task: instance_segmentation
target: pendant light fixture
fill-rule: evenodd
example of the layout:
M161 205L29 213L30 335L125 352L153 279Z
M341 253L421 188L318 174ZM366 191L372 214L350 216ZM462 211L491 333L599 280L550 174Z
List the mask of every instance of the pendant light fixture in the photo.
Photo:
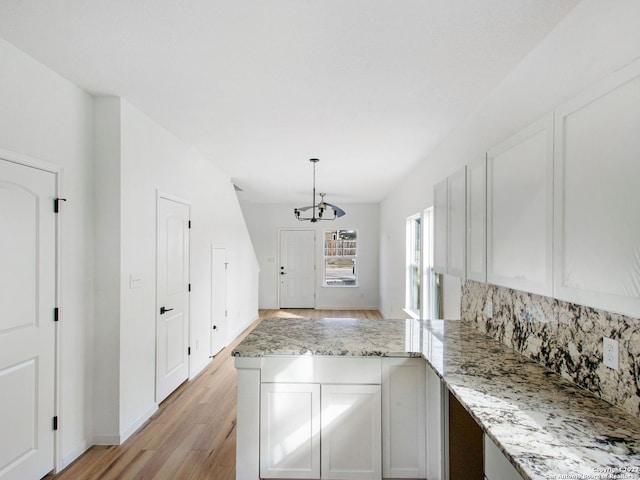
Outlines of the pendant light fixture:
M309 161L313 163L313 192L312 205L298 208L294 208L294 214L297 220L302 221L309 221L313 223L323 220L333 220L346 214L342 209L334 205L328 203L324 201L325 193L320 193L320 202L316 205L316 196L315 173L316 165L320 160L312 157ZM306 212L311 209L311 216L304 216L303 212Z

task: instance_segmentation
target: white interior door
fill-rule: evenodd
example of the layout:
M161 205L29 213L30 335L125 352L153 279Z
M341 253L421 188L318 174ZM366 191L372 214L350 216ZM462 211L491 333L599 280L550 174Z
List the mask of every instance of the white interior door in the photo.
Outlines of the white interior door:
M227 273L226 248L216 247L212 247L212 254L211 308L211 356L216 355L220 350L226 346L227 295Z
M188 356L189 340L189 295L188 291L189 279L189 222L190 208L187 204L158 196L157 235L158 245L157 266L156 355L156 402L159 403L188 378L189 370Z
M280 268L278 273L280 282L280 308L315 308L315 256L314 252L315 240L315 232L311 230L280 230Z
M56 230L53 202L56 195L55 174L0 160L0 271L0 303L4 312L0 317L0 480L39 479L54 468L54 435L53 431L55 372L55 327L54 323Z

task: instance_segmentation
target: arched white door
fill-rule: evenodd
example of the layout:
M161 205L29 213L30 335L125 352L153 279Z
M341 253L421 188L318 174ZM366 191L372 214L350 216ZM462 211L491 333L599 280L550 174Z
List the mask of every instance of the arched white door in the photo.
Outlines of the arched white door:
M53 205L56 194L55 174L0 159L0 303L2 310L0 323L0 480L39 479L54 468L54 436L53 429L55 382L55 328L54 317L56 282L56 223Z

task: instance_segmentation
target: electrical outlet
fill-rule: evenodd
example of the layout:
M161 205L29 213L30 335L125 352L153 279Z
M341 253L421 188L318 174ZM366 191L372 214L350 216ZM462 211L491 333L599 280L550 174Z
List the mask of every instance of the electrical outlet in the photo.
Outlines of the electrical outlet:
M603 337L603 361L606 366L614 370L618 370L619 366L619 348L618 341L607 337Z

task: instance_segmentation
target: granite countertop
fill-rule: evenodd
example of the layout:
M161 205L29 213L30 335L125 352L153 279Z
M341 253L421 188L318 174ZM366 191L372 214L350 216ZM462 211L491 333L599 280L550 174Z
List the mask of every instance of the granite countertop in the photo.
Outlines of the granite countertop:
M640 479L640 420L615 407L476 330L466 322L447 320L424 321L412 320L324 318L320 319L272 318L263 320L232 352L233 356L248 357L283 355L383 356L391 357L406 356L424 358L443 380L451 391L525 479L537 480L558 478L593 479Z

